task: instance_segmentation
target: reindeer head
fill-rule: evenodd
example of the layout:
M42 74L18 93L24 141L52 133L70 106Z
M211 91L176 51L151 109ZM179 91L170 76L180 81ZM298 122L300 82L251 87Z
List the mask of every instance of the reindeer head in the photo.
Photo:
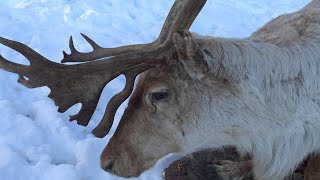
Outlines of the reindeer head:
M113 123L115 113L119 106L132 94L128 105L121 120L118 128L101 156L101 165L103 169L123 177L137 176L142 172L153 165L162 157L172 152L185 152L189 150L195 140L194 130L202 116L208 94L207 90L209 85L206 81L215 82L214 86L209 88L214 90L218 93L226 93L229 86L227 81L204 76L208 69L208 65L204 59L205 55L200 52L198 46L194 41L191 34L187 31L207 0L194 1L190 0L176 0L168 16L158 39L153 43L142 45L132 45L115 48L102 48L85 35L81 34L93 48L93 52L87 53L78 52L75 48L71 37L69 43L71 54L64 53L62 63L69 62L86 62L81 64L67 65L55 63L42 56L24 44L6 39L0 37L0 43L19 52L31 62L29 66L17 64L9 61L0 56L0 68L18 74L20 83L30 88L34 88L47 85L51 90L49 97L54 100L60 112L64 112L76 103L82 103L82 108L78 114L70 117L70 120L76 120L78 124L87 126L97 105L99 97L105 85L115 78L122 74L126 76L126 87L111 99L107 106L105 114L99 125L93 130L93 134L98 137L103 137L107 135ZM135 79L141 73L135 91L132 93Z
M101 155L101 167L107 171L124 177L137 176L142 172L152 166L162 157L170 153L179 153L184 154L192 151L197 148L196 143L200 146L201 142L194 142L206 129L201 128L204 124L202 119L206 119L208 114L204 112L208 109L210 101L209 96L212 90L221 95L229 93L230 86L227 81L218 79L205 77L200 80L195 76L187 71L184 65L177 59L175 59L176 63L169 66L160 66L149 70L140 75L138 81L136 88L123 115L118 128ZM208 88L206 81L216 84ZM200 64L202 59L197 59ZM185 64L191 67L192 64Z

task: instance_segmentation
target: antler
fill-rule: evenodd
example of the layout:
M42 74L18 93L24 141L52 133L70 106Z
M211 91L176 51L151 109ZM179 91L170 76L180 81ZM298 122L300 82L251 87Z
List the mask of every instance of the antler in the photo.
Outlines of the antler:
M84 34L81 34L93 48L93 51L89 53L82 53L77 51L73 44L71 36L69 46L72 54L64 54L63 62L87 62L82 64L66 65L52 62L22 43L6 39L0 37L0 43L19 52L30 61L30 66L23 65L11 62L0 56L0 68L19 75L18 82L29 88L34 88L44 86L48 86L51 90L49 96L59 108L58 112L64 112L76 103L81 103L82 107L78 114L70 116L70 121L76 120L78 124L85 126L88 124L96 108L100 96L105 85L115 78L122 74L126 76L126 84L124 89L110 100L103 118L99 124L92 132L96 137L103 137L107 135L113 123L116 111L119 107L132 93L135 79L139 74L163 62L163 59L170 58L167 52L172 50L172 37L175 32L181 32L186 29L189 29L194 20L204 5L207 0L176 0L166 20L158 39L152 43L141 45L132 45L114 48L102 48ZM100 59L99 61L92 61Z

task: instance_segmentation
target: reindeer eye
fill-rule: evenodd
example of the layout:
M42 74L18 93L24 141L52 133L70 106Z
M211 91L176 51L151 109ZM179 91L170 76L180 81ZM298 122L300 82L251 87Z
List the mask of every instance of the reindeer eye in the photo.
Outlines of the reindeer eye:
M169 97L169 93L167 92L155 92L151 94L151 101L158 101L163 100Z

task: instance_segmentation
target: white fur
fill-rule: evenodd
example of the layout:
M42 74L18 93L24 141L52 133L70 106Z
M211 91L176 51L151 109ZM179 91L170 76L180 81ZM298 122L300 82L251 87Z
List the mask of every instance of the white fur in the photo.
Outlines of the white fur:
M185 151L192 151L199 148L218 147L225 145L235 145L242 151L252 153L254 160L254 174L257 179L266 180L277 180L282 179L294 170L297 166L308 155L320 150L320 0L314 0L303 9L295 13L282 16L274 20L256 32L251 37L244 39L231 39L196 37L196 40L203 51L208 53L207 59L212 75L229 80L235 86L234 90L218 96L215 90L202 90L207 97L194 105L197 109L197 113L201 112L201 116L193 119L202 119L203 123L194 123L198 130L194 130L185 137ZM198 135L194 136L191 133L196 131Z

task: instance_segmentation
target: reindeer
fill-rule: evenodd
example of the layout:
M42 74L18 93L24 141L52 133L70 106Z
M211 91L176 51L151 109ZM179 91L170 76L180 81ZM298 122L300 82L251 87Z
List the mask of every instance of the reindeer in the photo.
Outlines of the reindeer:
M124 177L135 177L154 165L157 160L170 153L186 154L205 148L217 148L227 145L234 145L240 152L252 154L253 159L242 163L251 165L255 178L265 180L286 178L307 155L320 151L320 0L314 0L298 12L279 16L255 32L250 37L242 39L232 39L202 36L195 34L191 34L188 30L207 0L176 0L165 22L159 37L153 43L110 48L102 48L86 35L81 34L93 48L93 52L83 53L76 50L71 37L69 43L71 54L64 53L62 63L71 62L83 62L71 65L52 62L24 44L0 37L0 43L21 53L30 61L30 65L21 65L0 57L0 68L19 75L18 82L30 88L46 86L52 90L49 96L59 108L58 112L64 112L76 103L81 103L82 107L78 114L71 116L70 120L84 126L88 124L97 105L98 100L104 86L112 80L122 74L126 77L126 85L120 93L111 98L101 122L92 132L97 137L104 137L109 131L113 122L115 113L119 106L131 95L129 102L116 131L101 156L101 167L108 172ZM232 164L222 164L221 172ZM133 93L134 81L139 74L138 81Z

